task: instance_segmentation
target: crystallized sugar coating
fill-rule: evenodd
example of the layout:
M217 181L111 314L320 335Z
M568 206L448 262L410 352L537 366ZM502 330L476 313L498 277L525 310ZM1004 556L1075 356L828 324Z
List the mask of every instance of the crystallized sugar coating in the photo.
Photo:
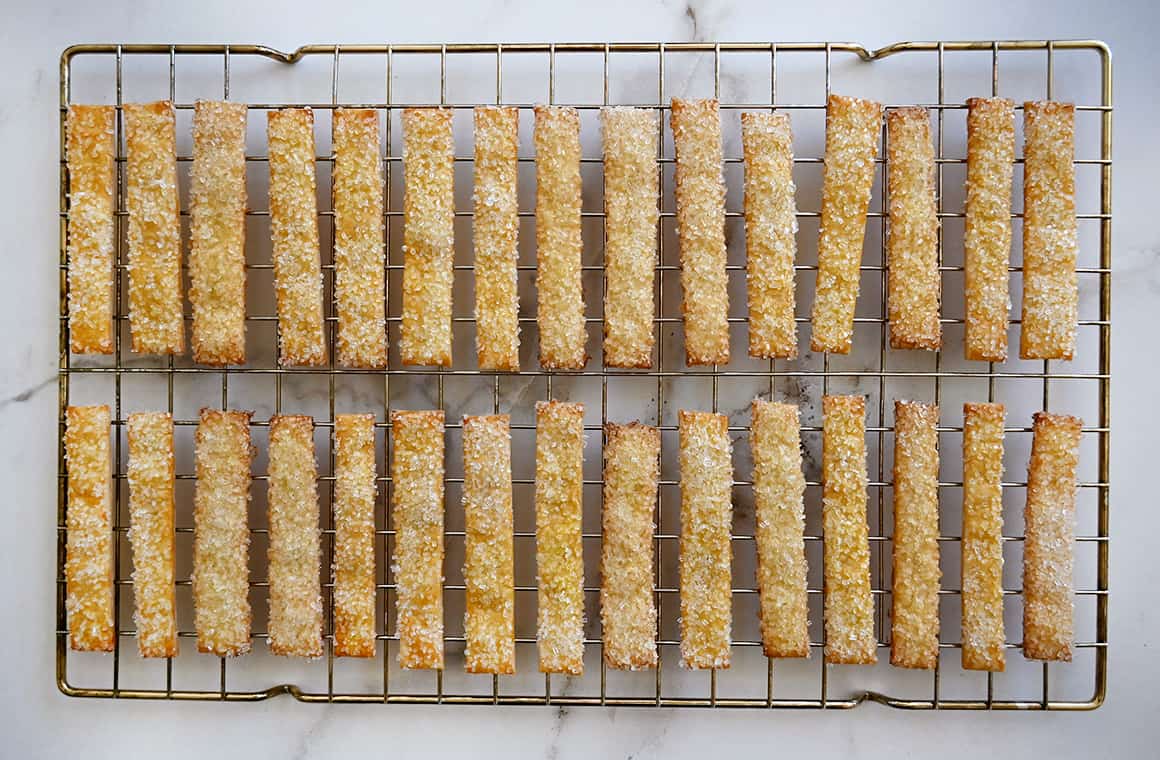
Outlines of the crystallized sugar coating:
M450 366L452 361L452 298L454 243L454 145L451 109L409 108L403 110L404 161L404 263L402 321L400 352L403 364Z
M867 481L865 431L865 396L824 396L823 401L823 489L824 583L825 661L834 664L873 664L878 660L874 627L874 603L870 583L870 560L867 517Z
M725 415L681 410L679 414L681 513L680 560L681 653L683 666L692 669L724 669L730 667L732 599L731 571L732 483L732 447L728 432L728 419Z
M70 648L77 651L114 651L116 634L114 613L110 438L110 414L108 405L67 407L65 445L68 477L66 521L67 539L65 571Z
M799 413L795 405L754 399L751 409L750 445L754 463L753 483L756 527L757 572L763 651L767 657L809 657L807 571L804 544L804 497L805 483L801 453Z
M347 367L378 369L387 367L387 336L385 318L384 190L381 163L378 114L376 110L340 108L333 113L333 145L335 156L333 175L335 298L337 319L336 362Z
M939 638L939 591L941 574L939 561L938 424L938 407L910 401L896 401L893 489L894 530L893 541L891 664L899 667L933 669L938 663Z
M252 451L249 428L252 412L202 409L196 435L196 470L194 550L192 584L198 651L219 656L241 655L250 651L251 606L249 600L249 534L247 514L250 497Z
M323 324L322 283L318 234L313 113L307 108L268 111L268 131L270 224L280 343L280 363L284 365L323 365L328 361Z
M518 134L519 112L517 108L482 106L474 109L475 148L474 169L474 210L473 227L476 336L478 367L487 370L518 371L520 339L518 318L519 302L517 275L519 222L517 186L518 168Z
M146 104L125 104L123 108L127 150L125 178L125 201L128 213L129 319L133 352L151 354L182 354L185 346L185 331L182 307L181 236L176 168L175 117L171 102L162 101Z
M584 573L582 533L584 432L583 431L583 404L549 401L536 403L536 452L535 485L539 668L541 672L580 675L583 671L584 637Z
M136 627L138 649L142 657L172 657L178 654L175 617L174 556L174 487L175 475L172 415L167 412L133 413L128 418L128 469L130 524L129 537L133 559L134 622Z
M396 537L392 569L396 584L400 667L412 669L442 669L444 664L442 591L444 552L444 411L394 411L391 416L393 439L391 475L393 481L392 506Z
M1011 242L1011 200L1014 151L1014 120L1013 101L1002 98L972 98L967 101L967 167L964 247L965 305L965 357L970 360L1002 362L1007 359L1007 334L1009 308L1009 270Z
M818 245L818 269L812 317L813 328L811 347L814 352L850 353L855 305L860 285L860 267L867 214L875 171L875 159L882 118L882 104L867 100L831 94L827 100L827 112L822 204Z
M269 535L268 559L269 603L268 644L273 654L303 657L319 657L323 653L322 630L322 608L319 565L320 555L319 512L313 438L313 420L310 416L281 415L271 418L269 430L269 456L267 508Z
M653 590L654 553L653 538L659 471L661 437L659 429L633 422L627 425L607 424L604 457L604 487L602 521L601 590L601 611L604 659L608 667L633 670L654 667L657 663L657 614Z
M1023 653L1027 659L1052 661L1071 661L1074 632L1073 580L1076 478L1082 421L1075 417L1037 412L1034 417L1032 450L1029 466L1026 508L1024 514L1025 530L1023 580Z
M1074 104L1045 101L1024 103L1024 175L1023 288L1020 357L1024 359L1073 359L1077 319L1078 283L1076 271L1078 241L1075 205L1074 140Z
M247 106L241 103L198 100L195 105L193 124L193 160L191 172L189 266L190 287L189 294L193 317L191 336L193 358L196 363L216 365L245 363L245 214L247 202L245 156Z
M66 131L69 186L68 243L69 334L71 350L75 353L113 353L113 335L114 288L113 279L115 224L115 110L113 106L71 105L68 110Z
M374 414L340 414L335 417L334 436L335 468L334 502L334 543L333 576L334 652L336 656L371 657L375 655L376 586L375 571L375 523L376 479Z
M996 403L968 403L964 405L962 562L962 665L964 669L1002 672L1005 667L1005 634L1003 612L1002 496L1003 448L1005 407Z
M545 369L582 369L587 361L582 273L581 196L579 117L576 109L568 107L536 106L534 135L537 185L536 195L537 317L540 363Z
M466 416L463 422L464 473L463 501L465 512L466 537L464 575L466 590L465 635L465 664L467 672L509 674L515 672L513 534L511 463L511 439L508 415Z
M940 307L941 285L938 256L938 223L935 184L935 164L929 114L924 107L891 109L887 115L889 223L887 241L889 329L891 348L938 350L941 345Z
M690 365L727 364L730 358L725 229L725 192L720 114L717 100L688 100L673 98L670 121L676 155L675 192L679 241L686 363Z
M612 367L651 368L654 340L654 275L658 258L657 237L659 178L657 167L658 121L653 110L622 107L607 107L601 110L603 142L604 172L605 248L604 365Z
M791 124L789 114L746 112L741 117L745 170L745 190L744 195L747 267L749 355L758 358L777 358L794 359L797 355L797 331L794 316L795 300L796 213Z

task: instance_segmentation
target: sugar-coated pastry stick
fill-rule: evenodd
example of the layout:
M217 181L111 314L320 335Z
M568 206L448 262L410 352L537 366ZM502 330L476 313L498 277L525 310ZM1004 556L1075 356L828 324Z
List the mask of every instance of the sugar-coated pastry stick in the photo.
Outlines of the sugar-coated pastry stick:
M539 354L541 366L548 369L582 369L587 361L582 270L580 143L578 111L572 107L536 106L534 128L536 179L536 254L537 324L539 332Z
M480 106L474 109L475 159L473 230L477 359L479 368L487 370L518 371L520 340L518 316L519 302L517 279L519 218L517 189L519 110L513 107Z
M69 183L68 245L69 333L71 350L75 353L112 353L114 349L113 332L115 229L115 110L113 106L73 105L68 108L66 127L66 146Z
M181 236L176 168L176 138L174 109L169 101L123 105L127 152L125 179L125 202L128 213L129 318L133 352L149 354L181 354L186 346L182 301Z
M323 322L323 301L317 213L313 112L307 107L268 111L268 130L270 227L280 343L280 364L285 365L322 365L328 361Z
M515 671L513 532L511 460L511 438L508 415L464 416L463 425L464 476L463 495L466 537L464 575L466 590L465 636L465 668L470 673L510 674Z
M804 543L804 497L805 483L801 452L799 413L796 405L755 399L751 407L750 443L754 464L753 482L756 526L757 572L763 651L767 657L809 657L807 571Z
M454 145L451 109L409 108L403 111L404 157L404 265L402 319L400 351L403 364L449 366L452 362L452 299L454 244Z
M939 591L941 575L939 560L938 449L938 407L899 399L895 404L895 434L893 476L893 543L891 664L908 668L931 669L937 666L939 645Z
M1024 168L1023 285L1020 357L1024 359L1073 359L1075 346L1078 303L1078 283L1076 271L1078 240L1075 204L1074 143L1074 104L1043 101L1024 103Z
M684 666L691 669L723 669L730 667L732 602L731 578L732 474L732 447L728 432L728 418L721 414L681 410L679 414L680 449L681 531L679 548L681 636L680 649Z
M245 159L247 106L243 103L198 100L195 105L193 121L193 161L191 170L189 268L189 298L192 309L191 345L194 362L212 365L241 364L245 362L245 215L247 200Z
M882 117L882 105L873 101L832 94L827 99L825 151L822 203L818 247L818 270L812 320L811 349L817 352L850 353L855 307L860 285L860 269L867 214L875 171L875 160Z
M650 109L615 107L602 109L604 173L605 242L604 365L612 367L651 368L654 341L654 283L657 260L657 233L659 178L657 167L658 124L656 114Z
M609 422L606 426L607 441L604 452L604 489L602 523L601 588L601 612L604 660L609 667L632 670L653 667L657 664L657 614L653 592L654 551L653 546L654 520L658 487L661 438L659 429L635 423L620 426Z
M941 278L938 253L938 223L935 187L935 160L930 125L930 115L924 107L910 107L889 110L887 117L889 223L887 241L888 288L888 310L891 348L938 350L941 345L940 305L941 297Z
M192 583L198 651L221 656L241 655L250 651L251 606L249 599L249 552L248 505L250 498L252 451L249 426L252 412L202 409L196 435L196 469L194 550Z
M396 533L393 567L397 592L397 628L400 642L399 667L415 669L442 669L444 664L442 587L444 554L443 530L444 518L444 411L429 411L394 411L391 416L393 432L393 454L391 472L393 481L392 504Z
M1025 530L1023 580L1023 653L1026 658L1047 661L1071 661L1074 632L1073 574L1076 481L1082 421L1075 417L1038 412L1034 415L1032 448L1029 466L1026 507L1024 512Z
M877 645L874 629L874 602L870 584L870 559L867 518L867 486L865 431L865 398L861 396L824 396L823 401L823 498L825 659L828 664L874 664L877 660Z
M335 416L334 437L335 454L333 599L334 611L334 652L336 656L371 657L375 655L376 586L375 571L375 523L376 479L374 414L340 414Z
M686 361L687 365L727 364L730 358L725 229L725 195L721 127L718 103L715 99L689 100L674 98L671 105L670 121L676 154L675 193L680 254L682 301Z
M962 668L970 670L1003 671L1005 667L1005 633L1003 611L1002 497L1003 447L1005 410L1003 403L968 403L964 405L962 534L961 555L962 618L961 622Z
M1013 101L1002 98L972 98L967 100L967 162L964 249L965 303L965 357L969 360L1001 362L1006 361L1009 302L1009 266L1011 243L1011 200L1014 153L1014 120Z
M797 332L794 316L795 300L796 213L791 124L789 114L746 112L741 115L745 176L744 206L746 235L749 355L758 358L795 358L797 354Z
M172 414L160 412L143 412L129 415L127 423L130 526L129 536L133 560L134 617L139 654L144 657L172 657L178 654L175 614L174 556L175 550L174 515L174 494L175 472Z
M269 605L268 641L271 652L278 655L318 658L323 653L322 632L322 609L319 565L320 555L319 513L313 437L313 420L310 416L280 415L270 419L269 436L268 503L267 511L269 534L268 559Z
M337 321L336 362L349 367L380 369L387 366L387 338L385 318L384 198L378 112L374 109L338 108L333 113L333 147L335 156L333 174L335 293Z
M538 631L539 667L541 672L580 675L583 671L584 637L584 573L582 531L584 434L582 404L549 401L536 403L536 464L535 471L536 547L538 587Z
M65 444L68 471L66 523L67 536L66 557L66 583L69 636L71 648L78 651L111 651L115 648L114 591L110 433L110 412L107 405L94 406L73 406L68 408Z

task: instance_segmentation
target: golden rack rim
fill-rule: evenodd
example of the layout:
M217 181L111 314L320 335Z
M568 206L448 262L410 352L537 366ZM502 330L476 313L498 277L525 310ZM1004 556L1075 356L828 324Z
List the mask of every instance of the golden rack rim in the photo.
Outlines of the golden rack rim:
M58 531L56 657L56 683L62 694L80 697L106 697L132 699L168 699L210 701L259 701L282 694L289 694L299 701L312 702L418 704L480 704L572 706L583 705L675 707L728 707L817 709L852 708L868 701L898 708L910 709L1091 710L1103 705L1107 689L1107 605L1108 595L1110 410L1111 267L1112 73L1112 52L1105 42L1094 39L1047 40L906 41L873 48L850 42L571 42L385 44L314 44L301 46L290 52L259 44L112 44L78 44L67 47L60 55L61 154L60 272L60 317L58 321L60 346L58 445ZM333 689L333 648L328 646L330 676L328 692L309 692L291 684L277 684L264 690L240 691L226 689L226 659L222 657L220 665L220 690L197 690L172 689L172 659L167 661L167 688L150 690L122 688L117 684L117 669L115 664L112 688L89 688L70 685L67 670L67 621L64 608L63 570L65 538L63 524L66 496L63 439L64 414L68 404L70 374L111 373L115 376L118 423L120 416L121 378L136 373L162 373L168 375L170 406L172 411L173 377L186 373L221 373L223 378L223 406L228 401L227 379L230 374L273 374L278 388L278 405L281 397L281 378L289 371L284 369L243 368L229 369L174 366L171 359L168 368L127 366L123 363L118 329L116 363L114 367L72 367L67 342L68 321L67 312L67 174L64 162L64 114L69 102L69 77L71 65L79 55L114 55L117 59L117 107L120 108L121 58L127 55L168 55L170 60L169 91L174 92L175 76L173 62L178 55L219 55L223 57L225 98L229 98L230 56L256 56L288 64L316 55L331 55L334 60L333 103L318 106L328 108L337 106L338 63L340 56L367 54L387 55L389 81L390 59L395 54L439 54L443 63L441 105L457 105L445 102L446 60L448 54L469 53L493 53L497 59L497 76L502 55L512 53L547 53L553 62L557 53L602 53L605 57L605 103L609 102L607 58L611 53L652 53L661 55L660 82L662 94L664 83L664 56L669 53L713 53L715 61L715 89L720 90L720 61L723 53L766 53L770 55L774 72L778 54L798 52L825 53L826 91L830 85L830 54L835 53L854 54L860 61L869 62L909 52L932 52L938 55L939 85L939 103L928 106L941 118L944 110L959 107L943 101L943 57L945 53L964 51L990 51L992 55L992 91L998 93L998 53L1009 51L1042 51L1047 55L1047 97L1051 98L1053 53L1066 50L1088 50L1098 53L1101 73L1101 102L1097 105L1083 105L1080 109L1100 112L1100 157L1075 162L1098 165L1100 174L1100 214L1087 215L1099 225L1100 266L1087 272L1099 277L1100 319L1086 322L1099 331L1099 371L1094 373L1057 373L1044 363L1042 372L996 372L994 365L988 365L988 372L945 371L936 363L935 372L888 372L883 361L877 371L854 372L830 371L828 355L821 371L776 369L771 361L768 372L719 370L686 372L658 370L644 373L626 373L602 369L559 373L541 371L538 367L518 375L546 376L550 395L552 377L603 377L605 392L602 396L602 420L607 413L606 384L609 377L635 376L656 378L658 386L658 418L663 404L662 379L687 375L712 378L715 407L718 380L733 377L768 377L772 388L774 378L811 377L828 384L830 377L875 377L883 387L887 377L934 377L937 397L942 378L965 377L986 377L993 395L995 378L1023 378L1043 381L1046 408L1048 381L1052 379L1095 380L1099 386L1099 419L1097 424L1083 428L1085 432L1099 436L1098 482L1080 485L1096 489L1098 504L1098 535L1076 536L1080 540L1096 543L1098 584L1084 592L1095 597L1096 615L1096 641L1079 644L1095 650L1093 695L1087 700L1053 700L1048 698L1048 664L1043 664L1043 691L1040 699L997 699L992 692L992 675L988 675L987 697L983 699L940 699L938 692L938 670L934 670L934 693L931 699L901 699L876 691L868 690L843 698L829 697L826 691L826 665L822 665L820 675L822 691L819 699L774 699L772 687L772 660L768 660L770 671L770 688L765 698L718 698L716 691L716 671L712 672L710 692L707 697L666 696L661 692L660 668L656 668L657 688L655 697L619 697L606 695L602 667L601 692L598 696L571 696L552 693L550 676L546 678L546 692L532 695L501 694L494 676L492 694L443 694L442 672L437 675L439 694L419 694L391 692L386 681L388 653L384 652L384 680L382 693L336 693ZM497 382L496 401L498 406L498 378L516 374L474 371L400 370L396 369L370 373L384 377L384 409L389 401L385 385L389 377L413 375L437 379L441 406L444 378L466 375ZM330 367L311 370L292 370L296 373L310 372L329 376L332 418L334 403L334 379L337 375L367 373ZM818 108L814 105L778 104L772 94L769 103L723 104L722 108ZM891 431L882 420L881 406L886 402L879 395L879 424L866 426L868 434L877 434L880 446L883 433ZM402 106L391 103L389 82L386 103L375 106L390 111ZM123 245L118 235L117 266L123 268ZM120 281L118 277L118 321L125 318L121 308ZM124 632L119 632L114 659L116 664ZM657 274L676 268L664 265L662 240L662 257ZM945 162L940 149L938 159L940 186L942 166ZM251 104L256 108L275 108L280 104ZM659 102L644 106L664 110L667 106ZM863 320L877 324L884 324L884 317ZM672 321L663 319L663 297L658 321ZM388 156L383 160L388 166L391 161L388 137ZM375 532L384 535L391 532L388 517L387 530ZM118 147L118 163L123 164L124 158ZM884 588L876 588L876 594L890 593ZM1019 483L1004 483L1004 487L1018 487ZM124 212L118 206L118 225ZM1007 540L1021 541L1020 536L1010 536ZM389 225L392 213L388 211L385 222ZM123 585L118 565L118 586ZM391 639L389 635L379 635L378 640ZM886 482L881 476L871 484ZM872 539L887 540L886 536L873 536ZM1009 648L1017 649L1019 644L1008 644ZM884 271L884 267L863 267ZM389 428L389 422L375 425ZM118 463L120 459L120 444L118 440ZM378 477L379 483L390 479ZM954 484L940 482L940 487ZM940 536L940 541L954 538ZM122 185L119 171L118 188ZM879 491L879 512L882 507ZM940 236L940 264L942 250ZM663 368L663 357L658 366ZM497 102L501 100L497 89ZM266 423L255 421L258 426Z

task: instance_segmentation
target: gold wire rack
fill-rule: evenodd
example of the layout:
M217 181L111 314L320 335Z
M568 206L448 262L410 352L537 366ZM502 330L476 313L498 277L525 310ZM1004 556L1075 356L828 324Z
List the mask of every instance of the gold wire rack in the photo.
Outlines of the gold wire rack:
M309 45L289 53L258 45L81 44L64 50L60 62L60 333L56 620L56 681L67 696L254 702L284 693L306 702L348 702L819 708L850 708L869 701L900 708L1088 710L1100 706L1106 694L1110 411L1112 95L1110 50L1099 40L904 42L873 50L851 43L584 43L384 45ZM198 97L238 98L239 63L323 64L330 97L288 97L278 102L248 102L252 111L307 105L324 114L339 106L376 107L385 120L388 330L398 331L402 157L396 149L399 108L439 104L460 110L493 103L529 108L537 102L574 105L586 119L608 104L654 108L663 116L679 76L687 88L720 98L723 115L777 107L803 119L822 114L835 76L857 79L875 62L894 58L914 65L895 77L932 76L937 98L921 104L934 112L940 218L946 232L964 215L949 202L966 161L953 131L964 119L963 98L948 98L950 62L969 57L984 74L969 95L1003 94L1020 100L1059 97L1055 72L1062 57L1082 54L1096 94L1076 101L1078 119L1091 119L1090 129L1077 129L1077 186L1090 186L1095 207L1081 209L1080 282L1097 312L1080 320L1080 348L1089 364L1011 361L1001 366L959 364L950 350L914 360L886 348L885 258L865 260L855 345L874 349L861 360L807 354L794 362L735 359L731 368L689 369L681 364L672 182L672 153L663 117L658 162L662 186L656 320L660 336L651 371L605 370L596 358L585 372L540 371L527 350L518 375L468 369L473 317L457 308L455 369L390 368L380 371L278 367L274 347L276 317L248 308L249 349L266 348L243 367L199 368L182 357L143 359L127 352L124 144L120 112L132 64L145 60L158 72L150 99L169 98L177 108L179 129L194 105L181 86L187 59L217 72L215 86ZM586 566L586 677L578 680L535 673L535 629L517 619L517 676L467 676L454 671L464 638L448 625L448 670L421 674L397 669L393 603L388 407L453 406L467 382L476 411L512 412L513 447L531 439L533 399L588 394L584 542L587 557L599 556L599 460L604 421L636 416L659 426L666 441L654 543L660 667L627 675L604 668L596 603L600 583L593 565ZM826 666L821 658L819 481L810 454L820 438L820 415L809 403L821 393L854 389L870 394L870 509L873 587L879 647L889 647L889 483L884 456L892 430L886 398L919 392L945 404L960 397L962 383L970 400L1011 400L1014 388L1033 388L1034 409L1052 406L1052 386L1063 386L1064 406L1084 405L1084 455L1095 477L1081 476L1077 549L1090 552L1077 567L1077 625L1089 634L1076 642L1076 663L1047 665L1010 657L1006 674L967 674L958 667L955 552L943 551L941 657L933 674ZM326 576L333 556L331 427L356 381L379 392L380 496L377 504L379 653L352 675L328 642L325 659L302 666L256 652L233 662L195 653L188 616L191 515L187 489L194 476L178 450L178 630L184 652L174 659L145 663L135 653L127 530L124 422L142 383L152 383L156 406L174 413L179 445L198 422L181 398L199 381L202 404L238 408L255 385L274 392L272 414L303 403L292 390L303 377L319 382L323 544ZM675 447L675 409L691 392L716 411L730 393L800 394L807 461L807 551L810 562L811 659L772 663L742 618L755 618L753 573L734 571L735 663L732 671L692 673L676 669L676 473L666 453ZM66 107L89 96L75 91L81 78L117 107L116 352L106 361L71 356L67 308L67 169L63 157ZM65 411L90 381L98 384L92 401L113 406L117 647L111 657L69 651L64 576L67 466L63 448ZM603 208L588 174L602 162L585 154L586 289L591 340L599 341ZM534 531L527 527L533 478L521 476L516 456L517 616L534 609L535 574L527 571ZM462 424L448 413L448 561L445 592L451 610L464 588L452 560L465 532L455 529L454 441ZM1019 520L1015 517L1026 482L1004 481L1008 602L1021 603L1018 587ZM744 515L750 482L735 479L734 555L752 555L752 511ZM474 75L494 76L494 99L457 98L454 72L462 61ZM415 97L399 92L417 58L438 67L438 88ZM951 507L961 483L946 476L939 483L943 514L940 547L957 545ZM951 235L940 235L939 254L947 300L961 273ZM341 79L371 82L381 96L340 98L340 74L358 60L360 72ZM247 235L248 274L255 281L272 268L251 226ZM525 99L512 94L511 71L544 75L542 93ZM885 246L885 198L870 211L867 250ZM761 73L769 82L760 97L730 99L728 89ZM323 250L328 330L334 356L333 262ZM256 474L251 536L263 542L262 475ZM1008 428L1008 447L1027 452L1030 413ZM565 72L598 86L588 98L573 98L560 84ZM646 390L644 408L628 412L616 408L629 383ZM809 179L799 182L799 219L806 233L819 216L806 199ZM256 630L263 619L264 570L251 569ZM619 96L616 68L631 59L637 95ZM795 158L795 173L819 172L817 140ZM812 280L808 233L799 242L800 293ZM731 234L729 274L733 288L745 275L736 234ZM952 452L963 431L944 416L939 428L942 450ZM733 207L739 158L726 137L726 175ZM729 423L743 461L748 417L739 414ZM520 319L525 349L535 345L534 321L523 303ZM521 228L521 290L536 267L523 250L530 235ZM457 204L457 239L471 216L470 204ZM456 281L470 277L470 258L456 254ZM262 167L267 157L248 149L247 165ZM248 222L260 226L268 212L251 207ZM252 424L260 438L270 415L257 414ZM179 169L187 172L190 155L179 144ZM321 150L319 172L327 171L334 156ZM734 333L744 329L745 316L730 314ZM731 76L730 67L743 57L750 68ZM521 172L533 162L521 141ZM534 216L521 191L520 217ZM730 679L739 671L750 680L736 689ZM963 320L943 316L948 335ZM471 169L469 154L456 156L457 167ZM741 212L727 210L727 224L736 225ZM324 231L332 213L320 203ZM1011 276L1019 277L1017 245ZM329 576L322 591L329 610ZM877 162L885 174L885 148Z

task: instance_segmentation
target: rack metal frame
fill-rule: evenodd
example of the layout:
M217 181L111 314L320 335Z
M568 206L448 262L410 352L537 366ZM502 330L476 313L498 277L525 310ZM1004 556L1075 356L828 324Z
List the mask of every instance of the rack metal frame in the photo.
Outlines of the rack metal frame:
M868 700L897 708L1092 710L1104 701L1107 681L1107 638L1109 523L1112 110L1111 50L1099 40L902 42L871 50L855 43L520 43L521 44L309 45L288 53L260 45L80 44L66 49L60 59L60 163L59 444L58 451L56 682L66 696L146 699L256 701L287 693L302 702L470 703L473 704L650 706L662 707L852 708ZM1037 372L986 365L985 371L944 370L936 356L934 371L888 369L884 294L881 314L857 319L880 327L879 362L875 371L830 370L830 356L823 359L822 371L802 369L792 363L770 361L765 371L717 368L665 369L664 340L659 341L653 370L625 372L603 368L555 374L538 368L522 370L521 375L544 376L548 399L552 397L554 376L598 377L601 382L601 423L607 421L609 377L632 376L656 379L657 424L662 430L676 430L662 422L666 382L684 377L708 378L716 411L719 387L733 378L767 378L771 395L779 378L820 378L824 390L833 378L870 378L879 384L877 419L866 428L881 452L885 436L893 431L886 423L885 392L888 378L930 378L937 403L944 378L981 378L987 380L989 400L996 400L996 381L1007 377L1042 381L1042 408L1050 408L1050 381L1056 378L1096 384L1099 414L1095 425L1084 426L1084 437L1095 436L1098 450L1098 480L1079 484L1096 491L1097 530L1094 535L1077 535L1077 542L1096 544L1096 586L1075 590L1081 596L1094 596L1095 640L1076 642L1076 648L1094 650L1091 698L1079 700L1049 699L1050 674L1054 668L1074 666L1042 664L1042 691L1035 697L1009 699L996 697L993 674L988 674L986 694L972 699L940 698L940 670L933 670L930 696L922 700L869 691L842 696L831 694L828 684L829 668L819 654L824 641L811 642L819 683L816 699L786 699L774 693L773 660L767 660L767 687L764 697L736 698L718 695L716 671L711 673L707 693L693 696L665 693L661 667L655 670L655 695L635 698L609 693L601 660L600 693L594 697L564 694L545 675L542 693L508 693L500 676L491 676L492 688L488 695L444 690L443 673L436 671L432 693L414 693L394 688L389 676L389 642L397 640L388 601L393 585L389 567L379 567L385 629L377 636L383 642L381 690L369 693L335 691L331 620L327 619L327 690L309 691L287 683L243 691L227 687L227 669L244 667L244 661L220 660L220 688L194 690L175 687L172 659L166 661L165 689L124 688L119 681L124 643L136 632L121 626L113 655L111 682L102 688L74 685L68 676L67 616L65 610L66 464L63 439L71 378L88 373L112 375L114 433L124 426L122 380L138 373L165 376L170 413L174 410L175 378L191 373L221 377L221 408L230 406L230 379L241 375L267 376L274 383L276 410L281 411L283 378L291 374L323 374L329 381L329 420L316 420L317 427L328 429L334 424L336 379L345 374L368 374L382 377L383 399L379 428L389 451L390 421L386 411L392 382L433 382L439 408L444 402L444 380L465 375L491 385L494 411L500 412L500 379L508 375L471 369L401 368L396 366L381 371L347 370L331 365L319 368L176 366L172 357L158 367L127 363L128 349L120 337L127 319L127 294L121 291L126 265L122 91L125 58L138 55L167 56L169 96L179 111L194 104L177 102L177 60L184 56L220 56L223 76L222 99L230 99L231 61L251 56L292 64L307 58L331 58L332 97L330 101L307 104L316 110L358 105L386 113L386 155L383 158L388 198L384 220L390 242L390 227L402 224L401 213L390 204L391 175L400 171L402 158L391 142L391 121L403 106L391 97L394 61L403 56L437 56L440 71L440 98L436 104L463 110L490 103L454 102L447 97L448 59L464 54L494 55L496 98L492 103L530 108L534 103L513 103L502 96L505 57L531 53L548 57L548 102L556 103L557 60L578 53L602 55L604 104L567 104L595 110L609 103L610 60L623 53L656 55L657 96L655 101L630 105L657 109L664 116L667 60L672 54L695 53L712 56L714 94L721 96L722 55L743 53L768 58L771 86L767 103L721 103L722 109L824 110L825 102L787 103L778 99L779 59L804 52L824 54L826 95L831 83L831 60L846 55L868 62L919 52L933 54L938 66L938 102L922 104L934 112L940 219L963 215L942 210L943 167L966 159L944 156L942 133L944 112L965 107L959 103L944 102L944 59L968 51L991 53L993 95L999 92L999 53L1024 50L1045 56L1046 93L1051 99L1056 51L1089 50L1099 55L1101 95L1098 103L1077 103L1077 110L1099 112L1099 158L1077 158L1076 163L1099 166L1099 213L1079 215L1081 222L1098 225L1099 267L1079 267L1079 275L1098 278L1099 319L1080 321L1081 328L1098 330L1098 372L1059 371L1057 363L1044 361ZM78 57L100 56L114 60L117 120L116 342L111 366L75 366L68 346L67 219L69 213L64 143L65 115L71 101L70 73ZM381 56L385 60L385 98L380 103L348 103L339 99L340 63L349 56ZM679 268L666 253L663 229L660 234L661 256L657 267L658 330L680 318L665 315L664 278L675 278ZM388 461L379 476L384 498L380 498L376 520L386 528L375 531L387 557L394 532L386 504L389 503ZM873 589L877 596L879 647L889 646L883 599L891 592L879 566ZM122 571L121 540L116 541L116 620L133 581ZM870 486L878 486L877 509L880 526L884 510L882 488L891 485L884 476L881 457ZM125 454L120 435L114 435L115 480L125 480ZM679 589L666 587L656 569L657 606L674 602ZM115 488L114 532L126 533L120 488ZM323 515L326 568L333 553L333 524ZM325 312L333 357L334 299L328 298ZM677 535L658 529L653 539L658 556L662 543L676 541ZM178 635L188 642L181 657L199 657L189 645L196 633L182 629ZM665 155L663 118L658 171L673 162L672 155ZM289 106L283 103L249 103L252 110ZM248 322L274 322L274 315L247 315ZM881 277L885 294L886 267L863 264ZM663 661L666 649L677 645L661 636L658 642ZM734 640L734 647L760 647L761 641ZM386 277L399 276L402 265L388 263ZM885 202L869 216L884 224ZM795 163L821 163L821 157L795 157ZM734 589L734 594L756 594L753 585ZM959 542L959 536L939 536L942 545ZM388 324L400 321L396 306L388 313ZM323 488L333 488L333 476L320 476ZM535 646L534 637L516 639L519 646ZM603 211L584 211L584 217L603 219ZM176 426L196 426L196 420L175 419ZM939 249L942 271L961 271L942 262L942 240ZM248 270L269 269L269 264L247 263ZM265 155L247 155L247 162L265 162ZM1004 489L1025 487L1025 482L1004 482ZM889 542L889 535L871 535L871 542ZM942 433L962 432L960 427L939 426ZM958 595L944 580L942 595ZM959 648L958 642L940 641L940 648ZM456 315L455 323L473 323L473 318ZM675 214L661 210L661 226ZM455 265L457 273L470 272L471 265ZM734 535L734 541L752 541L752 535ZM599 637L586 641L588 647L601 647ZM248 210L248 216L267 216L268 211ZM1029 432L1029 427L1007 427L1008 432ZM585 271L603 272L600 265L585 266ZM940 482L940 491L962 483ZM268 420L254 419L254 427L268 426ZM1004 536L1006 541L1022 541L1022 535ZM1019 652L1019 642L1008 642L1008 649ZM799 212L799 217L818 217L816 212ZM189 578L178 578L178 586L189 586ZM535 586L517 588L519 592L535 592ZM513 424L513 429L527 429L533 424ZM586 426L598 436L603 426ZM807 541L821 542L821 535L809 535ZM471 162L471 156L457 156L457 162ZM811 586L809 594L821 595L821 588ZM586 480L586 485L601 485L601 479ZM745 322L743 317L730 317L730 323ZM738 157L726 158L726 163L741 163ZM586 539L599 539L599 533L585 534ZM737 480L735 486L745 488L748 481ZM458 211L456 216L472 216L470 211ZM251 586L264 586L264 581L252 580ZM797 270L817 268L799 263ZM319 161L333 161L333 156L320 156ZM324 596L329 594L329 583L324 583Z

